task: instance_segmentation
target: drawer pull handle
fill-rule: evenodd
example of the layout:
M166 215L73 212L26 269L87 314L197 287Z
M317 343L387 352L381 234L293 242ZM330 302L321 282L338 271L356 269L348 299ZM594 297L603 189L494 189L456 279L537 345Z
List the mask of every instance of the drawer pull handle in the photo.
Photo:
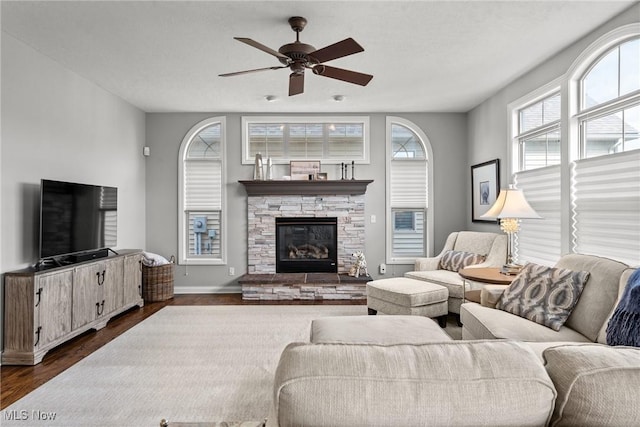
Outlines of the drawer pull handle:
M36 331L36 341L34 345L34 347L37 347L39 343L41 335L42 327L40 326L39 325Z
M106 269L105 271L104 269L101 273L99 272L96 273L97 277L98 285L100 286L104 284L105 276Z
M96 305L96 307L97 315L100 316L103 314L104 310L105 300L101 300L103 301L101 303L97 302Z
M38 298L37 303L36 302L35 307L38 307L41 301L41 296L43 289L44 288L39 288L36 294Z

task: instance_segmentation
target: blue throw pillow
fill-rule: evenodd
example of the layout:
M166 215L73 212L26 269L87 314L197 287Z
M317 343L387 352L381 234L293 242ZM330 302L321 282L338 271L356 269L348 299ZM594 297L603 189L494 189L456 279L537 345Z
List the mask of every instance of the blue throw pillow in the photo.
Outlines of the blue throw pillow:
M621 299L616 308L607 326L606 335L608 345L618 345L640 347L640 269L636 269L636 271L631 275L623 292Z

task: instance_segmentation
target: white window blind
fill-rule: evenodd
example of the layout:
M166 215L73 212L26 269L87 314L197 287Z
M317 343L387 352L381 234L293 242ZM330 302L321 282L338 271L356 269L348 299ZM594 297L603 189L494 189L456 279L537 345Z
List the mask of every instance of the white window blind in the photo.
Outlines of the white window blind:
M102 211L102 222L104 240L101 244L108 247L117 246L117 189L112 187L101 187L100 198L100 208Z
M196 209L205 210L221 210L222 201L222 166L220 161L216 160L186 160L184 166L185 173L184 203L185 210L192 210Z
M574 252L614 258L633 266L640 265L640 150L626 152L580 160L574 162L572 196Z
M551 266L555 264L561 256L561 197L560 176L561 172L560 165L556 165L527 171L518 172L513 178L517 188L522 190L527 200L534 210L540 215L543 219L523 219L517 237L517 242L515 246L516 254L520 263L529 262Z
M390 168L391 169L390 180L390 196L391 206L395 208L427 208L427 162L424 160L419 161L405 160L392 160Z
M243 156L242 160L243 164L252 164L256 154L260 153L263 159L269 157L274 163L285 164L292 160L320 160L324 163L339 163L345 161L353 161L365 164L369 162L369 151L367 139L370 118L357 116L341 117L251 117L242 117Z

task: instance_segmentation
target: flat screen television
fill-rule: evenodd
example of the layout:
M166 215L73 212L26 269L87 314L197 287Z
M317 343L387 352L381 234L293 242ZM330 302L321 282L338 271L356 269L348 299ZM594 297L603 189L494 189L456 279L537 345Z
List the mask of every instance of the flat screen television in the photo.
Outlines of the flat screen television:
M42 179L41 183L40 226L40 258L45 259L80 253L108 249L117 245L117 188Z

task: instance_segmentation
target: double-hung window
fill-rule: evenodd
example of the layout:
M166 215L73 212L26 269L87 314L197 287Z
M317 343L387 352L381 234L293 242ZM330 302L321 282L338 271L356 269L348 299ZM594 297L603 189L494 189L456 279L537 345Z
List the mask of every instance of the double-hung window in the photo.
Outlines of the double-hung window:
M180 150L179 161L179 200L179 260L180 264L211 265L225 263L225 202L224 184L225 180L224 160L225 142L225 118L212 118L200 122L189 131L183 140Z
M514 175L513 181L517 188L522 190L530 204L545 220L522 220L521 230L517 235L518 242L515 246L515 252L520 262L534 262L544 264L553 264L561 256L561 194L560 177L561 145L560 141L561 121L561 99L559 89L554 89L551 94L547 94L515 111L513 119L515 126L514 144L517 148L517 171Z
M432 222L428 216L429 174L429 147L427 138L421 130L411 122L395 117L388 117L387 122L387 209L388 213L387 234L387 263L413 263L417 257L425 257L429 252L429 242L432 238L429 229Z

